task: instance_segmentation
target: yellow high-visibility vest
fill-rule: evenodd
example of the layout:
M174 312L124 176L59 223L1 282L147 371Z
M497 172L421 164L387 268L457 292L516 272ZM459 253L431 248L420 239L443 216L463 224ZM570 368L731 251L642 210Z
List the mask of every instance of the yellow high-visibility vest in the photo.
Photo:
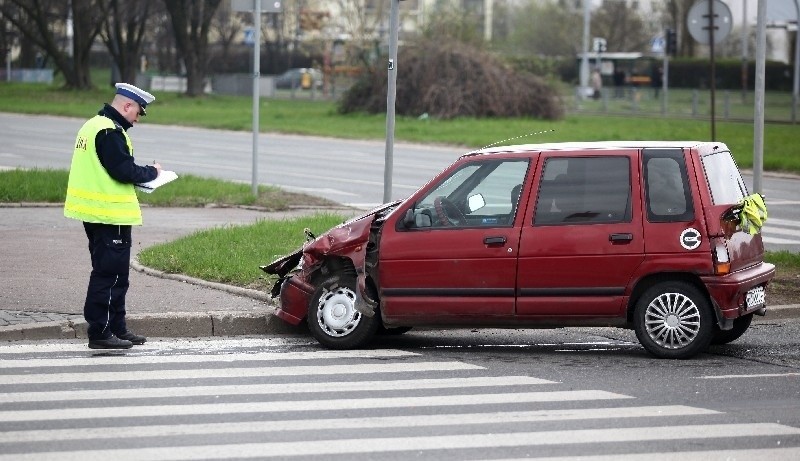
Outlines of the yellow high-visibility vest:
M87 222L126 225L142 225L142 214L133 184L128 184L117 181L110 176L99 161L95 143L96 135L103 129L116 129L114 122L105 116L97 115L85 123L78 133L72 159L64 210L64 216ZM126 132L122 129L130 154L133 155L132 143Z

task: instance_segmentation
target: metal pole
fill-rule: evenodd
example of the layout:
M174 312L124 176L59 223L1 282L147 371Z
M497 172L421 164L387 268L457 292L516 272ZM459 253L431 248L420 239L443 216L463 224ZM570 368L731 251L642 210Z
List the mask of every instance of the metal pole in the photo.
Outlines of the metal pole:
M485 42L490 43L492 39L493 29L492 31L493 15L493 4L494 0L484 0L484 38Z
M666 114L668 110L668 94L669 62L669 54L665 50L663 62L662 81L662 114Z
M582 49L583 51L580 70L580 96L582 100L585 96L585 91L589 84L589 67L588 54L589 46L590 24L590 0L583 0L583 40Z
M792 101L791 118L792 124L796 123L797 116L798 94L800 90L800 1L794 0L797 14L796 19L794 65L793 86Z
M252 192L254 196L258 197L258 143L260 127L259 107L260 99L260 40L261 34L260 30L261 22L261 0L254 0L253 20L254 26L253 77L253 104L252 108L253 116L252 135L253 139L252 154Z
M391 202L392 188L393 158L393 149L395 125L395 107L396 91L397 69L397 61L399 18L399 0L391 0L389 43L388 78L387 89L387 107L386 130L385 162L384 175L384 186L383 203Z
M714 0L708 0L709 22L709 35L710 57L710 63L711 67L710 74L710 105L711 127L711 141L716 141L715 118L715 42L714 38L715 22L715 17L713 8Z
M758 0L757 19L756 48L755 90L754 117L754 146L753 169L753 184L754 192L758 193L762 193L763 157L764 125L764 105L766 38L766 0Z
M742 60L741 75L742 92L741 96L743 104L746 100L747 82L747 59L748 51L747 28L747 0L743 0L743 12L741 34Z

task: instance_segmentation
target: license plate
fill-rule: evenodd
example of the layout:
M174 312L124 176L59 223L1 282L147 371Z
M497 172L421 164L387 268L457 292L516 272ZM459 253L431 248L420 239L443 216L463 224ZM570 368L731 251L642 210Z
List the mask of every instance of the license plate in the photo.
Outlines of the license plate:
M751 289L746 294L746 304L748 309L764 307L766 303L766 295L765 290L763 286L759 286Z

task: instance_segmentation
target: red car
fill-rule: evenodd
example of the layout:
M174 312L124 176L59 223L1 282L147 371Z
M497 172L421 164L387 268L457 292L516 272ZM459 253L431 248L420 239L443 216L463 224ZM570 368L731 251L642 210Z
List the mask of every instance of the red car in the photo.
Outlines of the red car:
M643 347L656 357L687 358L707 349L710 343L728 343L745 333L754 314L766 313L765 288L776 272L774 266L763 261L764 249L758 225L742 221L743 207L751 196L727 147L721 143L693 142L591 142L498 147L465 154L406 200L387 204L309 240L302 249L261 268L280 277L272 295L281 297L277 316L294 325L306 320L314 337L326 347L340 349L364 347L380 328L399 333L418 326L451 327L515 327L612 326L634 329Z

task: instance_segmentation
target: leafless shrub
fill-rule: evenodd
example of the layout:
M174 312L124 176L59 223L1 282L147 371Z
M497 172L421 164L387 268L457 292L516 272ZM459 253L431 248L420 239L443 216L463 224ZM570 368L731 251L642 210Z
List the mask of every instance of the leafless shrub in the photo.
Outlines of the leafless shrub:
M461 116L484 117L507 117L528 116L546 119L557 119L563 117L563 106L555 90L538 77L524 72L515 72L488 53L458 42L439 43L427 41L413 46L404 47L399 53L397 82L396 113L400 115L417 116L427 113L431 117L452 118ZM339 111L343 113L362 111L373 113L386 112L387 79L385 71L373 69L365 74L343 97L339 104Z

